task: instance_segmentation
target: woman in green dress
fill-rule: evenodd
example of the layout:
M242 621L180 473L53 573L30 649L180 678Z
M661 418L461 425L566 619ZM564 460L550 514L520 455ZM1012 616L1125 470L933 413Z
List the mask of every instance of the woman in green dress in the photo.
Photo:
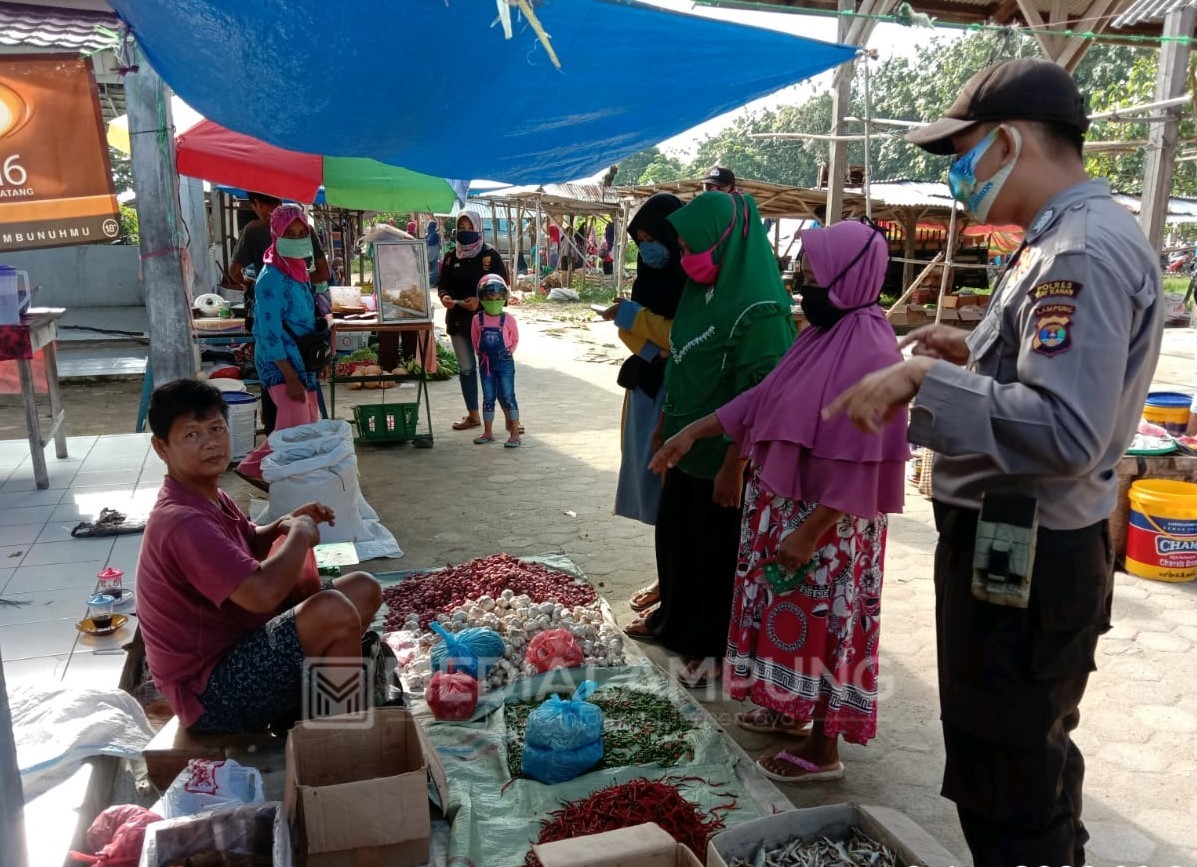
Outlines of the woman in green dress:
M665 380L665 400L659 428L662 441L764 379L795 338L790 296L784 289L774 255L753 199L743 193L705 192L667 218L677 231L687 282L672 326ZM696 689L717 677L726 646L739 541L744 463L725 437L700 440L678 465L666 473L656 528L656 554L661 603L625 629L633 638L654 639L682 657L686 664L678 679Z

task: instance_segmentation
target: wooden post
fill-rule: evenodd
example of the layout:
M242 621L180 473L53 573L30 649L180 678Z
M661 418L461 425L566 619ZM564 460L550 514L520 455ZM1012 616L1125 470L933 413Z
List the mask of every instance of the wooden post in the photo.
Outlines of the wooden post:
M569 221L568 240L563 237L561 247L562 251L569 250L569 257L566 284L566 288L572 288L572 280L574 268L575 254L575 218L572 214Z
M848 157L848 142L838 138L831 140L827 180L826 216L825 225L831 225L841 220L843 207L843 188ZM832 127L830 131L832 136L841 136L844 132L844 119L849 112L854 66L853 60L840 66L835 71L832 95ZM842 13L838 22L838 41L846 42L853 18ZM840 13L855 12L855 0L838 0L837 7Z
M948 289L952 284L954 257L957 240L957 232L959 207L954 204L952 209L948 233L947 244L936 309L935 323L938 324L942 321L943 302Z
M192 333L191 300L187 292L181 259L183 236L173 125L169 95L164 83L138 46L136 50L139 71L128 73L125 81L134 181L139 210L141 266L149 325L150 356L155 384L160 385L174 380L192 378L196 375Z
M1180 109L1170 109L1171 119L1164 123L1154 123L1149 125L1140 219L1140 224L1153 250L1160 250L1172 183L1175 158L1179 135ZM1164 43L1160 50L1155 96L1157 101L1184 95L1187 85L1187 71L1191 50L1187 42L1180 41L1176 37L1192 35L1197 17L1197 7L1188 6L1167 14L1164 20Z
M208 222L205 208L203 184L202 180L189 177L180 177L180 199L187 232L187 249L190 255L192 272L194 276L191 288L193 296L216 291L217 281L213 273L214 264L210 255Z
M24 797L16 758L14 737L2 664L0 662L0 840L4 841L0 848L0 867L26 867L27 861L26 838L24 824Z
M904 243L904 257L907 261L903 263L903 286L909 286L913 276L914 262L916 251L918 216L913 210L909 210L903 223Z
M543 274L541 262L542 257L546 266L550 259L550 254L547 248L548 242L547 233L544 232L544 214L542 204L542 200L538 197L536 201L536 211L534 232L536 256L535 273L536 278L534 286L539 291Z

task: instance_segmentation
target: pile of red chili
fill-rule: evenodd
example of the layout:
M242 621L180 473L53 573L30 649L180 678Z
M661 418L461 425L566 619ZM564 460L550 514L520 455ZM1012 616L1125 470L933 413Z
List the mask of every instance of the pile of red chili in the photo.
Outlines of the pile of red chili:
M598 597L594 587L565 573L506 554L499 554L473 560L457 566L448 565L444 570L407 577L400 584L384 589L383 596L388 608L387 630L400 629L410 612L419 616L422 629L439 614L447 612L469 600L478 600L485 596L496 598L505 590L511 590L514 595L527 595L534 603L557 602L569 608L593 604Z
M735 807L735 799L716 807L708 814L683 797L676 784L690 782L710 785L697 778L670 777L660 780L638 779L601 789L587 798L568 803L542 823L542 831L536 843L545 843L654 822L696 853L706 853L708 837L725 827L722 815ZM540 867L540 862L530 851L525 860L526 867Z

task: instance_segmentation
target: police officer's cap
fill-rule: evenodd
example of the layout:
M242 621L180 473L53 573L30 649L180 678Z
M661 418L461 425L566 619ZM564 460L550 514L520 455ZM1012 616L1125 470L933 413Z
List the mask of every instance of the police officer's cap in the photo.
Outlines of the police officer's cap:
M1083 135L1089 128L1084 99L1070 74L1057 64L1042 59L1023 58L1005 61L988 67L971 77L942 119L905 135L906 140L934 154L945 155L953 153L952 137L978 123L1023 120L1057 123L1074 128Z

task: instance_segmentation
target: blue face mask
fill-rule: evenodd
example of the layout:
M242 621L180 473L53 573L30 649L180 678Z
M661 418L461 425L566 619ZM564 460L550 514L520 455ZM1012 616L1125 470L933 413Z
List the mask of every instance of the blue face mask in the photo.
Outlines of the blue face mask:
M978 144L954 162L948 171L948 182L952 197L961 203L979 224L987 222L989 212L1014 168L1021 151L1021 138L1017 128L1009 127L1015 146L1014 157L985 182L978 182L975 174L976 166L997 139L1001 128L997 127L982 139Z
M669 249L661 243L654 241L646 241L637 243L639 254L645 264L654 269L661 269L666 265L670 257Z
M458 230L457 235L457 242L463 245L470 245L475 243L480 239L480 235L478 232L469 230Z

